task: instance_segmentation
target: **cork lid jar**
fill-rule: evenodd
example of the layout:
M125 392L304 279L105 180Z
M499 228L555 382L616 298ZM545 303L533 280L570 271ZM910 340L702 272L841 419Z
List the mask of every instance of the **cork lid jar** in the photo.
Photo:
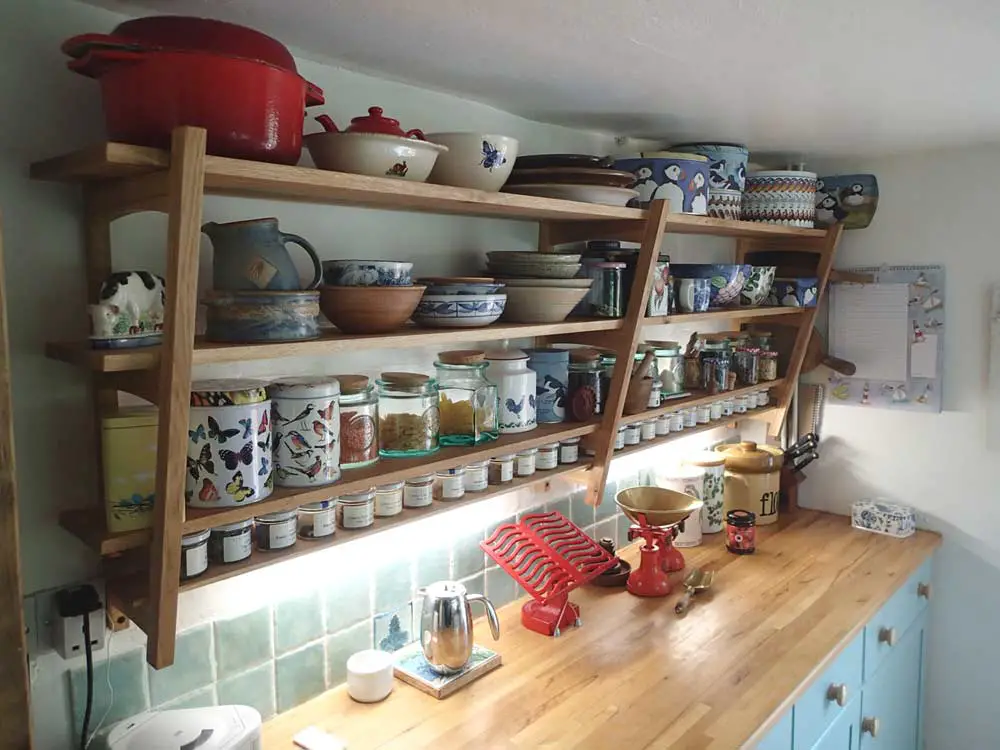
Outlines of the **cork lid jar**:
M783 463L783 452L778 448L764 445L760 446L752 441L744 441L737 444L721 445L715 449L725 457L725 466L727 470L744 473L755 474L771 473L780 470Z

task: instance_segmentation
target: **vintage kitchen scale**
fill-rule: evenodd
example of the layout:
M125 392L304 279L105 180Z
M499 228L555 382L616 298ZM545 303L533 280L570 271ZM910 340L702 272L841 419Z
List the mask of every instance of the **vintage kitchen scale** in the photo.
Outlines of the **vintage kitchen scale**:
M629 530L629 539L642 538L644 543L640 550L640 565L630 573L627 584L627 590L636 596L659 597L668 595L673 589L667 573L682 570L685 565L683 555L672 543L679 525L702 507L703 502L692 496L668 489L650 486L627 488L617 493L615 502L635 525Z
M522 607L522 623L527 629L546 635L559 637L562 627L581 624L579 607L569 601L569 593L616 565L616 559L559 512L527 514L519 523L501 525L481 545L483 550L534 598Z

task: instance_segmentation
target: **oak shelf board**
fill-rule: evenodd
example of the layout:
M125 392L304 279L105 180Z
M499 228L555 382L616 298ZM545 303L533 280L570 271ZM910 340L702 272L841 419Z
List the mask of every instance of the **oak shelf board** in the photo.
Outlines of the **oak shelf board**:
M281 562L379 533L431 517L458 507L471 505L522 489L550 483L555 478L588 471L591 465L585 459L573 464L561 464L552 470L536 471L531 477L518 477L504 485L490 485L486 491L467 494L461 499L449 501L434 500L431 505L421 508L404 508L400 514L390 517L376 517L374 524L366 528L353 530L338 528L331 537L314 540L298 540L293 547L282 550L263 552L254 549L250 558L240 562L226 565L211 564L205 574L180 583L181 592L198 588ZM144 604L146 583L144 577L131 576L126 579L109 582L117 595L132 607L140 607Z
M633 445L628 445L621 449L615 451L614 458L654 447L666 444L672 441L710 430L724 427L744 421L768 417L780 409L776 406L770 406L749 411L744 414L737 414L704 424L700 424L693 427L685 427L681 432L672 432L668 435L662 436Z
M664 234L682 234L705 235L738 238L821 240L827 236L827 229L802 228L745 221L720 219L712 217L680 213L669 213L664 230ZM815 252L815 247L809 250Z
M241 344L208 342L202 337L196 338L192 364L198 365L306 356L323 356L339 352L350 352L366 349L410 348L438 346L451 349L457 343L554 336L620 330L624 320L603 318L573 318L559 323L499 323L477 328L433 329L412 325L396 332L385 334L344 334L332 328L325 329L317 339L305 341ZM86 342L51 342L46 344L46 354L49 358L72 364L97 372L121 372L158 368L162 346L117 350L98 350L90 348Z
M148 528L125 532L113 533L107 530L104 507L99 507L64 510L59 515L59 525L79 539L92 550L102 556L116 555L129 550L147 545L152 537L152 529Z
M447 447L430 456L407 458L383 458L371 466L345 471L338 482L320 487L304 488L286 488L276 487L269 497L248 505L215 509L186 508L186 519L182 527L183 533L187 534L251 518L258 515L292 509L304 504L332 498L340 495L360 492L374 486L409 479L496 456L510 454L567 439L591 434L599 428L599 420L584 423L541 424L531 431L515 434L503 434L496 440L476 446Z
M649 316L643 319L644 325L682 324L753 318L765 318L790 315L799 315L810 308L802 308L779 306L772 307L749 307L729 308L697 313L681 313L664 316Z
M689 396L676 398L668 401L657 408L649 409L638 414L622 416L617 424L621 425L644 421L665 414L671 413L679 409L708 404L727 398L742 396L766 388L770 390L782 387L785 383L784 378L772 381L762 382L757 385L737 388L733 390L715 394L707 394L703 392L694 392ZM757 415L763 412L763 408L746 413ZM737 415L733 414L733 420L744 418L743 414Z

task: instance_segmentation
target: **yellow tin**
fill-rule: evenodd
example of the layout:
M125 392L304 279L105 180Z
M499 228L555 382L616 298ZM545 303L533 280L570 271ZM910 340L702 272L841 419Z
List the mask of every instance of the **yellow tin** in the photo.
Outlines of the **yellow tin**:
M102 450L107 528L111 532L124 532L151 527L153 522L152 512L155 487L158 414L156 407L129 407L108 413L102 419Z

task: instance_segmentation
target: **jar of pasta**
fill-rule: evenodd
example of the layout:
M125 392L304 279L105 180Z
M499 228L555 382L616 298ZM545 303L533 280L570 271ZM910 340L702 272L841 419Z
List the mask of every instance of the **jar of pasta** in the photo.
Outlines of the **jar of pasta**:
M437 380L421 374L401 372L385 372L377 381L379 391L378 424L379 455L385 457L409 457L430 455L439 449L439 396Z
M484 373L490 365L485 360L485 352L475 350L454 350L439 353L435 366L438 384L440 420L440 441L442 445L473 445L497 439L499 435L497 401L497 386L487 380Z

